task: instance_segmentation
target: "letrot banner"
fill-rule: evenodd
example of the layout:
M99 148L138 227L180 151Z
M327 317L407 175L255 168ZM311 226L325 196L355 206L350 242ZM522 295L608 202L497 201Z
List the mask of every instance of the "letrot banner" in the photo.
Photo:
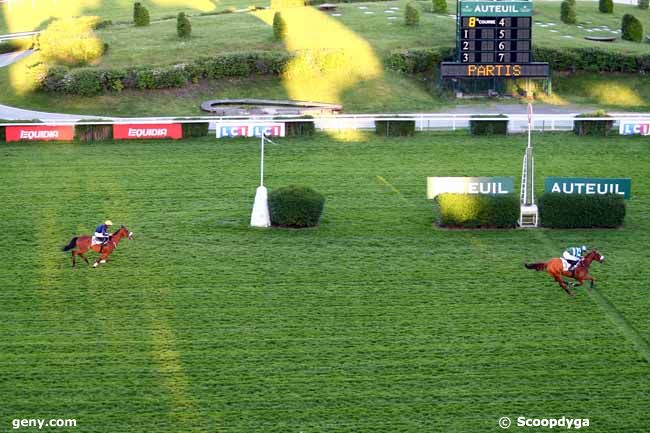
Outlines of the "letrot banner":
M625 120L621 120L619 124L619 135L641 135L645 136L650 135L650 119L646 119L644 120L637 120L631 121Z
M74 126L68 126L27 125L20 126L6 126L6 142L23 141L70 141L74 139Z
M433 199L438 195L442 193L481 194L486 194L493 195L514 193L514 177L427 177L427 199Z
M253 123L247 122L245 123L230 123L226 124L222 123L217 123L216 128L216 138L229 137L260 137L263 135L268 136L285 137L285 123Z
M627 178L575 178L553 177L547 177L544 182L545 192L569 194L599 195L610 194L616 194L623 195L626 200L631 197L631 179Z
M167 138L178 139L182 139L182 124L177 124L168 123L164 124L117 124L113 125L113 138L117 140L122 139L163 139Z

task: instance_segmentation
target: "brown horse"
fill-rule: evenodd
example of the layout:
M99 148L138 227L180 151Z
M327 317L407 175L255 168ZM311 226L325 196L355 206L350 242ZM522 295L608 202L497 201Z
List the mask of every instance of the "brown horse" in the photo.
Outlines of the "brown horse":
M107 243L103 245L92 245L92 237L87 235L83 235L72 239L69 244L62 248L63 251L73 250L72 253L72 264L73 268L76 264L75 258L77 255L83 258L88 265L89 263L88 259L83 254L87 252L90 248L101 255L95 262L93 267L97 267L101 263L106 263L107 259L116 247L122 238L127 237L130 241L134 235L123 224L116 232L110 235Z
M537 271L546 270L560 285L569 296L573 296L576 294L570 290L569 285L572 287L576 285L581 286L585 280L590 280L589 292L595 285L595 279L588 273L590 265L594 260L601 263L606 259L596 250L592 250L584 257L581 260L575 268L573 272L563 271L563 264L561 258L553 258L546 262L532 263L523 263L527 269L533 269ZM567 283L562 277L565 276L576 279L578 283Z

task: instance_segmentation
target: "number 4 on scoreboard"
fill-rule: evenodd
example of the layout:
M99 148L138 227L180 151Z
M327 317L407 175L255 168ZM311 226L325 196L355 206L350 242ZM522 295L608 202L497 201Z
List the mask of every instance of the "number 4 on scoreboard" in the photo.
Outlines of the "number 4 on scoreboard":
M500 25L498 26L504 27L505 25L505 19L503 18L501 18L498 23Z

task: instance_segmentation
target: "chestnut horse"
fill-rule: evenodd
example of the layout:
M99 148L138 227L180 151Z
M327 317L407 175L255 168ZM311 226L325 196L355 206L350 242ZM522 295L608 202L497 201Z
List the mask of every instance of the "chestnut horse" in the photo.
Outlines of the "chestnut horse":
M589 292L595 285L595 279L588 273L590 265L594 260L602 263L605 257L596 250L592 250L584 256L574 269L573 273L569 271L564 271L561 258L553 258L546 262L532 263L523 263L527 269L532 269L539 271L546 270L559 284L570 297L576 294L570 290L569 285L562 277L565 276L576 279L578 283L570 283L571 288L576 285L581 286L585 280L590 280Z
M133 238L133 233L129 231L123 224L116 232L110 235L107 243L103 245L92 245L92 237L87 235L83 235L72 239L69 244L62 248L63 251L73 250L72 253L72 264L73 268L76 264L75 258L77 255L83 258L88 265L89 263L88 259L83 254L87 252L90 248L101 255L95 262L93 267L97 267L101 263L106 263L107 259L123 237L127 237L129 240Z

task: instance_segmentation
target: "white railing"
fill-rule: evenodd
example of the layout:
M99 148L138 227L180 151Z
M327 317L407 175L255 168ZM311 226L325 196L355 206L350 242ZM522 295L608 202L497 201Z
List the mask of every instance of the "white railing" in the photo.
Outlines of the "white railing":
M528 121L527 114L510 114L505 117L495 113L487 114L420 113L412 114L345 114L326 116L315 116L311 119L306 119L301 116L269 115L247 116L195 116L112 118L103 117L106 121L88 121L89 116L83 116L64 118L41 118L42 123L48 125L91 124L162 123L194 123L209 122L211 131L215 129L217 124L224 124L236 122L259 123L272 122L298 122L313 121L317 130L374 130L376 120L413 120L418 131L446 130L468 129L470 120L476 121L508 120L508 130L512 133L525 133L528 128ZM584 121L601 121L605 118L574 117L579 113L572 114L536 114L532 120L532 130L537 131L565 131L573 129L575 120ZM614 122L614 127L618 127L618 122L623 120L627 121L650 122L650 113L612 114L606 119ZM3 125L19 125L20 123L8 123ZM91 116L96 119L103 116ZM479 118L472 118L478 115L483 116ZM26 120L25 124L31 123Z
M32 31L28 32L20 32L0 35L0 42L17 39L22 39L30 37L36 35L40 34L40 31ZM0 0L1 3L2 0Z

